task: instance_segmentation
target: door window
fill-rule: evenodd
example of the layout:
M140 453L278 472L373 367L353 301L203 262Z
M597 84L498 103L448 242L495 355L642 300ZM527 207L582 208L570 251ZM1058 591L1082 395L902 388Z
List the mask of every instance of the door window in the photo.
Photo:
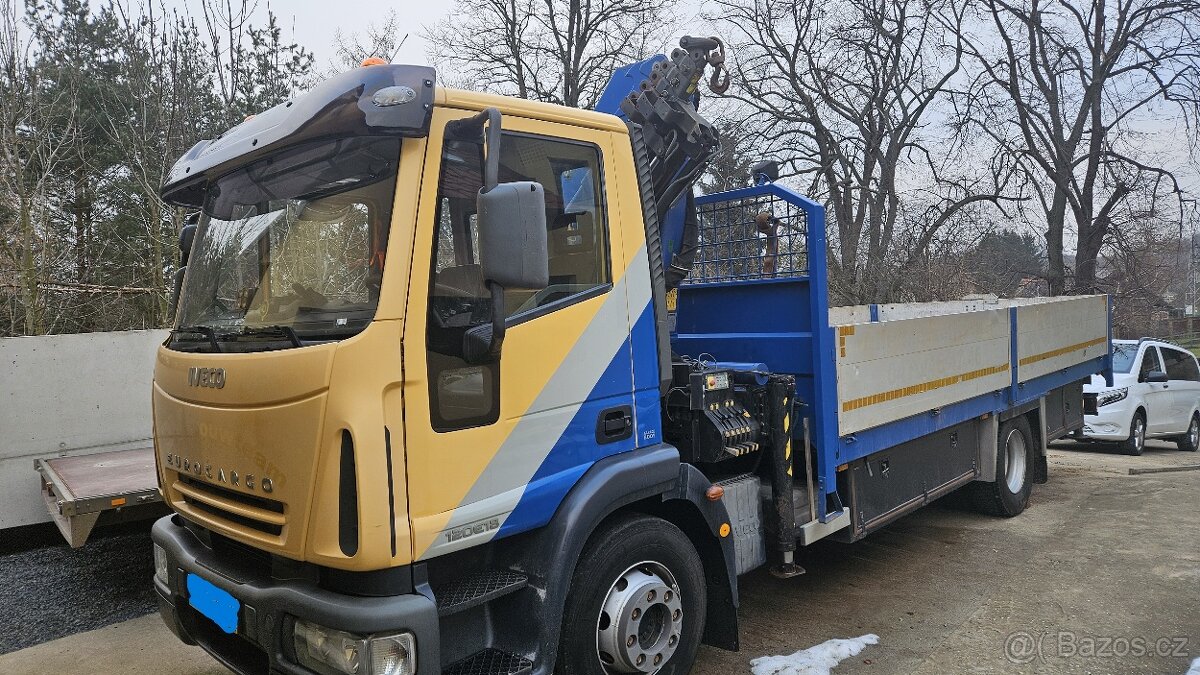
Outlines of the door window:
M1195 358L1190 354L1173 348L1163 348L1162 350L1166 364L1166 371L1170 380L1193 381L1200 380L1200 371L1198 373Z
M464 334L491 321L491 295L484 282L479 263L476 198L482 186L483 149L478 139L447 138L442 155L427 320L427 347L432 425L439 432L494 423L499 415L499 364L469 365L463 358ZM505 304L508 326L524 322L611 289L607 223L605 217L599 148L593 145L509 132L502 135L499 182L536 181L544 187L547 213L549 286L541 290L505 289Z
M1143 355L1141 367L1139 373L1139 381L1146 381L1150 372L1156 371L1160 371L1164 372L1158 354L1157 348L1153 346L1148 346Z

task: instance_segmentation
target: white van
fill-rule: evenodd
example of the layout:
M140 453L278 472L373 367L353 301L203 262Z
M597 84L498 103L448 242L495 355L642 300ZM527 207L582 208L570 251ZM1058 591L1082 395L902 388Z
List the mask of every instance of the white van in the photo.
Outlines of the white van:
M1119 442L1129 454L1141 455L1147 437L1175 441L1181 450L1196 451L1200 441L1200 368L1195 356L1183 348L1165 341L1144 338L1140 341L1112 340L1114 387L1107 387L1102 376L1093 375L1090 384L1084 386L1084 392L1097 394L1097 415L1085 415L1085 424L1081 433L1083 439Z

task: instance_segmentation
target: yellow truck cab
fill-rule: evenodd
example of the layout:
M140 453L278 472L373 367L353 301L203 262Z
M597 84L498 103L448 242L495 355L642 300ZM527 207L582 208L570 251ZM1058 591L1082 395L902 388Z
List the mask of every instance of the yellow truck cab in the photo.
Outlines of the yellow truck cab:
M199 645L236 672L302 675L608 675L688 672L700 643L738 649L738 576L767 564L782 579L803 573L793 552L827 536L853 542L952 490L964 489L985 512L1010 518L1025 510L1034 484L1047 481L1046 443L1079 429L1097 401L1081 392L1093 373L1111 375L1109 303L1104 296L828 307L824 208L776 181L778 166L760 162L755 185L693 199L690 189L719 144L714 128L697 111L697 85L709 67L716 92L724 56L719 39L686 37L672 53L616 70L600 106L607 114L438 87L433 68L384 64L352 69L193 148L174 165L161 191L165 200L199 214L181 233L175 326L157 354L152 396L157 473L163 497L175 513L154 524L155 588L164 620L182 641Z
M636 483L659 484L675 479L678 455L662 448L657 419L633 420L637 396L631 332L652 315L642 197L628 127L612 115L437 87L430 68L379 65L348 72L193 149L176 165L163 190L166 200L202 209L178 303L177 329L158 352L153 391L155 435L161 491L176 514L154 527L163 617L183 640L200 644L238 672L413 672L433 672L475 654L494 660L497 634L512 633L529 653L556 643L527 629L531 617L548 613L537 593L518 599L502 623L465 610L518 587L566 583L570 572L503 563L524 547L542 546L547 559L578 556L586 537L517 536L546 525L578 477L600 458L641 448L620 474L643 472ZM535 182L544 193L541 288L509 288L501 295L506 333L493 358L470 353L470 330L490 326L494 297L482 278L477 200L487 168L484 154L495 156L504 186ZM231 593L240 605L224 627L202 615L193 599L214 589ZM490 109L503 130L499 147L487 147L479 115ZM658 398L658 362L637 378L645 394ZM499 537L510 537L504 551L455 556ZM550 454L583 436L575 452ZM539 247L524 241L505 256Z

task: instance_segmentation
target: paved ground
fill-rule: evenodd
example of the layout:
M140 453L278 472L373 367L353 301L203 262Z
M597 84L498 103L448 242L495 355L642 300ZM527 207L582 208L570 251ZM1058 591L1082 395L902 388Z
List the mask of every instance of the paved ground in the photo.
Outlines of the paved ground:
M877 633L881 642L839 665L835 674L1044 673L1185 673L1200 647L1200 471L1128 476L1128 468L1198 464L1200 456L1152 444L1143 457L1133 458L1066 443L1051 453L1051 484L1036 487L1030 510L1015 520L992 519L945 505L933 505L851 546L822 541L801 554L809 574L786 582L755 573L742 581L743 648L739 654L704 648L693 672L703 675L747 673L749 660L760 655L789 653L832 638ZM0 656L0 673L94 674L99 673L219 675L226 673L197 649L178 644L153 614Z

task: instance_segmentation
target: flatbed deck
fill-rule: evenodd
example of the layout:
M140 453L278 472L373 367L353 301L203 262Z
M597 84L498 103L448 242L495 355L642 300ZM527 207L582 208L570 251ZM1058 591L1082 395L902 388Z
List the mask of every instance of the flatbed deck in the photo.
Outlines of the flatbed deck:
M147 447L77 456L35 460L35 467L41 476L43 498L51 517L71 546L77 548L84 544L101 514L107 511L127 509L162 502L162 497L158 490L153 448Z

